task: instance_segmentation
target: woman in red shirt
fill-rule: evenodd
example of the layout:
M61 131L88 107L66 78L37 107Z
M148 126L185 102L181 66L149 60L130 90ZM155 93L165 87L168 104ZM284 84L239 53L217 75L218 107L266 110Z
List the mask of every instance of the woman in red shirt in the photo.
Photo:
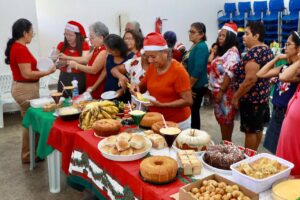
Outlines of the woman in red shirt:
M86 73L86 90L91 93L92 97L95 99L99 99L104 89L104 86L106 74L104 70L105 63L107 55L107 52L103 42L105 37L109 34L109 31L105 24L101 22L96 22L90 26L89 30L90 34L89 38L92 46L94 47L93 51L89 53L84 57L70 57L70 61L68 62L69 66L76 70L79 70ZM78 64L82 60L89 63L88 65Z
M39 79L52 73L57 69L53 66L47 71L39 71L37 68L37 61L25 45L29 44L34 36L33 28L32 27L32 23L26 19L19 19L13 24L12 31L12 38L7 42L7 46L5 52L6 60L5 58L5 63L10 65L13 77L12 92L13 97L20 107L21 113L22 118L29 106L29 100L39 98ZM22 163L29 163L29 133L28 129L23 128L23 137L22 150L21 157Z
M58 91L63 91L63 87L61 83L62 82L64 86L72 86L71 81L75 78L78 82L78 86L79 94L83 93L86 89L85 82L85 74L78 70L72 68L66 64L68 59L69 61L73 57L84 57L88 54L89 50L89 46L87 42L85 42L86 34L84 29L82 25L75 21L70 21L66 24L64 36L64 41L59 43L57 47L57 53L60 53L59 57L61 62L64 63L64 66L60 68L61 72L60 73L58 84ZM87 64L87 60L86 62L83 58L79 63ZM64 93L64 97L67 97L68 94Z

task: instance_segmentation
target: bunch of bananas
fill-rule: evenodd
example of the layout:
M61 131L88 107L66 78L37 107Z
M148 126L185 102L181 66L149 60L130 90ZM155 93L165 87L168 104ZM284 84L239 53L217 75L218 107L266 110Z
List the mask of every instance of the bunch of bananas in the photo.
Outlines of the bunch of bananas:
M119 111L114 102L105 100L104 101L94 102L92 102L86 105L81 113L79 118L80 126L83 130L86 130L92 128L93 123L98 120L103 119L112 119L116 118L116 115Z

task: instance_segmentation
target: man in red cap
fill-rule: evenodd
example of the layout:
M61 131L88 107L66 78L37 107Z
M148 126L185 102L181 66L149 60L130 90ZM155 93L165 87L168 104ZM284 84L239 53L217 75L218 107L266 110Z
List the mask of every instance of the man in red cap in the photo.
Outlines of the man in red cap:
M190 105L192 105L192 99L190 83L188 74L182 65L182 64L173 59L172 58L170 50L168 48L167 43L161 34L153 32L147 35L144 40L144 56L148 58L149 65L144 78L139 85L133 85L132 89L133 93L139 91L144 92L148 90L150 95L156 98L156 101L151 101L149 108L150 112L157 112L162 113L166 120L175 122L179 124L179 128L183 130L191 127L191 114Z
M59 55L59 60L55 62L61 70L58 83L58 90L59 92L63 91L63 86L71 86L72 79L76 79L78 82L78 86L79 94L83 93L86 89L85 82L85 74L79 70L73 69L67 65L67 61L72 59L81 64L87 64L86 60L81 58L88 54L89 50L89 44L85 41L86 35L85 30L81 24L75 21L70 21L65 25L64 41L59 43L57 47L57 52ZM66 97L71 94L64 93L63 95Z

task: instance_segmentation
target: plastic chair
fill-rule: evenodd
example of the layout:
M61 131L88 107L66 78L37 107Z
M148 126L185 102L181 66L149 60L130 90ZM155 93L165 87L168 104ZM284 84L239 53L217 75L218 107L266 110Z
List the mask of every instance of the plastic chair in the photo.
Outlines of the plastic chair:
M289 3L289 9L290 13L289 15L285 15L282 17L282 21L289 22L287 21L292 21L296 23L297 23L299 18L300 4L300 0L290 0Z
M39 93L40 97L49 97L50 95L49 84L50 76L48 76L50 75L46 76L40 79L39 83L40 85L39 89Z
M249 16L247 20L250 22L259 21L261 21L264 15L265 17L267 10L267 1L256 1L253 3L253 7L254 15Z
M266 31L266 35L265 42L268 44L274 41L281 42L280 39L280 25L281 23L282 13L284 10L284 0L270 0L269 3L269 14L263 17L263 21L265 25Z
M14 103L15 103L15 101L11 94L12 76L13 75L6 73L8 74L1 74L0 77L0 128L3 128L4 126L3 112L3 108L5 104Z
M238 7L239 15L233 17L233 22L235 22L236 23L238 27L244 27L245 25L245 19L250 15L251 11L251 3L250 1L248 2L238 2Z
M219 25L228 22L232 21L232 17L235 16L236 10L236 4L234 3L225 3L224 6L224 10L217 11L219 12L217 13ZM222 13L222 16L220 16L220 13Z

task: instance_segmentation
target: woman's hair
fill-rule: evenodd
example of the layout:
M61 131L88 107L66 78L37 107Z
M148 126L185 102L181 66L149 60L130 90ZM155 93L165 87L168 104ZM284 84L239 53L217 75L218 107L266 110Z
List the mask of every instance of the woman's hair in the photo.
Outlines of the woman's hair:
M293 31L290 35L292 40L295 44L298 48L300 45L300 36L299 32Z
M225 54L228 50L229 49L233 47L234 46L236 46L237 48L238 42L237 44L237 39L236 35L232 32L230 31L226 31L226 35L224 43L221 47L220 44L219 46L218 39L217 40L218 47L217 54L219 56L221 56Z
M138 51L140 51L143 47L143 41L144 39L141 33L136 31L137 30L129 30L125 31L123 38L123 40L124 40L126 33L130 33L132 36L135 42L135 46Z
M28 33L32 27L32 23L29 20L22 18L20 19L19 19L13 24L12 29L12 38L9 39L7 43L7 46L5 52L5 57L6 55L5 62L6 64L10 64L10 51L12 46L15 41L23 37L24 36L24 32Z
M128 57L127 56L128 50L128 48L126 44L123 39L119 36L115 34L110 34L104 39L104 43L109 49L114 50L116 50L120 52L120 56L124 58Z
M171 31L166 31L168 32L165 32L163 36L166 41L169 48L173 49L177 41L177 37L175 32Z
M191 26L192 27L194 27L200 34L204 34L204 38L203 36L202 40L205 41L207 40L206 33L206 25L205 27L204 23L200 22L194 22L196 23L192 23Z
M259 38L257 39L261 42L264 42L265 34L266 34L264 24L262 22L258 21L259 22L250 22L245 26L248 27L251 31L253 36L257 34L259 34Z
M74 49L75 50L78 52L81 57L82 55L82 47L85 40L83 36L79 33L75 32L76 38L76 45ZM64 43L61 51L62 53L68 48L69 48L73 49L68 42L65 36L64 41Z
M109 33L109 30L105 24L99 21L94 23L90 26L90 28L95 34L95 35L99 37L99 36L103 36L104 39Z

